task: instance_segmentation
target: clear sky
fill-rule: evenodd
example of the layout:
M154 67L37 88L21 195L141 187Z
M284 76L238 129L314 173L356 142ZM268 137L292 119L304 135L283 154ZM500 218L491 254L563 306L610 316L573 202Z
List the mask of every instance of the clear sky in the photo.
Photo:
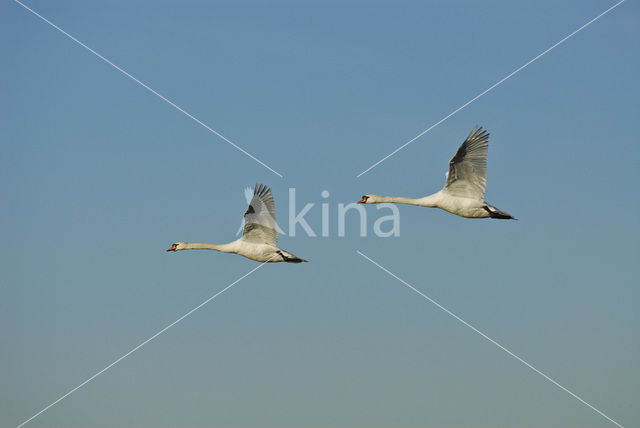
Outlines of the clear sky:
M279 222L286 229L289 188L295 188L299 205L316 202L306 219L319 231L322 201L329 204L330 237L281 236L280 246L311 263L267 265L31 422L33 427L171 427L175 426L348 427L597 427L615 426L356 254L358 249L457 314L625 426L640 426L640 357L638 265L640 229L639 48L640 6L629 0L359 179L358 173L615 3L611 1L467 2L135 2L29 1L25 3L282 174L279 178L12 1L0 3L0 48L3 60L0 83L0 222L2 226L0 308L0 426L15 426L255 266L249 259L211 252L165 253L172 241L223 242L233 240L246 204L242 189L260 181L273 188ZM348 217L346 237L337 237L337 204L357 201L363 194L423 196L441 188L449 159L476 123L490 130L487 201L519 218L519 222L463 219L438 210L400 205L401 232L398 238L359 237L355 212ZM380 215L375 206L366 206L372 220Z

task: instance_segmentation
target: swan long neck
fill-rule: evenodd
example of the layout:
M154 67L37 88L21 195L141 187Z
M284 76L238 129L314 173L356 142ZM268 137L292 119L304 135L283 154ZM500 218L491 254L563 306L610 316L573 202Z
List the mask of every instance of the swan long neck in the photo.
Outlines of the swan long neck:
M228 253L233 253L235 249L232 243L224 244L197 243L185 243L183 250L194 249L202 249L213 250Z
M414 205L428 207L436 207L437 205L439 195L437 194L438 193L420 198L397 197L393 196L375 196L374 203L396 203Z

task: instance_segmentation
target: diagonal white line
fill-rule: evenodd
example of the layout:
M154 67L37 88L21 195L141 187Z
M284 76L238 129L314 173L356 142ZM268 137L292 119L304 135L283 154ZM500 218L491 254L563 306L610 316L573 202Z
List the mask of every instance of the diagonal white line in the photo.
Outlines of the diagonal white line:
M611 418L559 383L511 351L452 312L399 277L360 251L356 250L358 254L403 284L407 287L427 300L487 340L529 368L564 391L602 416L620 428L624 428L623 426Z
M158 97L220 138L244 154L249 157L281 178L283 178L283 176L260 160L212 128L201 121L197 118L162 95L109 60L82 42L59 27L18 0L13 0L18 4L60 32L75 42L89 51L108 64Z
M263 266L263 265L269 261L262 263L215 294L156 333L126 353L72 389L23 422L16 427L20 428L52 407L106 371L117 364L160 335L214 299Z
M493 89L501 84L546 54L603 16L624 2L626 0L620 0L620 1L586 23L538 55L503 78L456 109L423 131L413 138L397 148L387 155L358 174L355 178L358 178L406 147L413 142L466 107L489 92Z

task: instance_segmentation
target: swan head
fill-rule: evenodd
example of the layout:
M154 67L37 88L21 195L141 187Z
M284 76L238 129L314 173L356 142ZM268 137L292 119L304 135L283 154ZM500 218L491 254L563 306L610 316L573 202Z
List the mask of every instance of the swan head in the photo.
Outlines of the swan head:
M177 243L173 243L171 247L166 250L167 252L174 251L182 250L186 248L186 243L184 242L175 242Z
M361 200L356 203L361 204L370 204L378 202L377 197L376 195L363 195Z

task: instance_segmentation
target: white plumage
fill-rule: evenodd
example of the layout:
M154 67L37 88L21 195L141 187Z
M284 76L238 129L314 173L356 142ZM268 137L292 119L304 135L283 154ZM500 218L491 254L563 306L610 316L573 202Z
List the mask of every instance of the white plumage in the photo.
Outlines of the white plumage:
M167 251L176 251L192 249L205 249L237 254L259 262L281 262L298 263L306 261L276 247L278 229L275 219L275 203L270 189L263 185L256 185L253 192L253 196L244 215L244 225L241 239L225 244L190 243L182 242L175 242Z
M481 128L475 127L459 148L449 163L449 170L445 175L446 179L444 187L439 192L420 198L388 197L373 195L364 195L360 203L400 203L428 207L434 207L439 208L462 217L473 218L484 218L515 219L513 216L494 207L483 200L486 186L486 161L488 153L488 143L489 133Z

